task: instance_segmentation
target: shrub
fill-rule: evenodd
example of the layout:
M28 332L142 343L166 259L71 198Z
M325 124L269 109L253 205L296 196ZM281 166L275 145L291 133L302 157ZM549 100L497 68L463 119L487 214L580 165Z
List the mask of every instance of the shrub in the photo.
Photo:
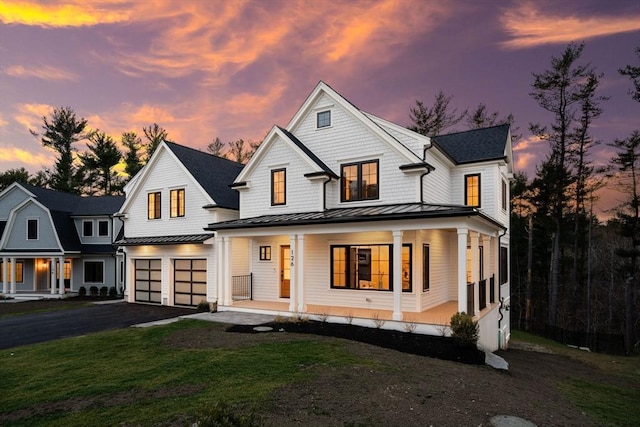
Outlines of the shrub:
M473 321L472 317L464 312L458 312L452 316L450 324L453 338L463 344L468 345L476 345L478 338L478 323Z
M82 297L86 296L87 292L86 288L83 286L82 285L79 289L78 294L81 298Z
M203 300L201 300L197 306L196 308L196 312L209 312L210 310L210 305L207 301Z
M115 297L117 296L117 292L115 287L110 287L109 290L109 296L111 297Z
M91 298L92 297L96 297L98 294L98 287L96 286L91 286L89 290Z
M108 287L104 286L100 288L100 296L102 297L106 297L108 294Z
M264 425L263 420L257 415L253 413L246 415L240 414L230 405L223 401L218 401L213 404L208 405L200 410L197 415L195 424L199 427L259 427Z

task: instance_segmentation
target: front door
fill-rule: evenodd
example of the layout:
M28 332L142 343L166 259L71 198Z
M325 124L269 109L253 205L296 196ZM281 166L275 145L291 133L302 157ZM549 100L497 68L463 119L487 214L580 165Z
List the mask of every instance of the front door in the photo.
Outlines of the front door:
M280 257L280 298L289 298L290 296L290 246L281 246Z

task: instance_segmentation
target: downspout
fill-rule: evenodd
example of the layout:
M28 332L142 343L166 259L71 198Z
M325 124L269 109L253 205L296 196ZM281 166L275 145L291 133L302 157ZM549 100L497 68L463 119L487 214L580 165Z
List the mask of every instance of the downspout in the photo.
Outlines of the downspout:
M501 287L500 278L498 275L498 297L500 302L499 313L500 316L498 320L498 347L502 349L501 344L502 339L501 334L501 321L504 319L503 308L506 312L507 310L504 306L504 299L501 295ZM500 257L501 247L500 242L501 238L506 234L507 230L505 228L502 233L503 234L498 234L498 253L499 257L498 262L498 266L500 266Z
M327 184L332 181L332 177L331 176L327 176L327 180L323 183L323 211L326 211L326 184Z
M424 183L423 178L431 172L432 170L428 167L426 172L420 175L420 203L424 205L424 187L423 189ZM426 154L427 150L431 148L433 144L428 145L430 146L425 146L423 150L423 154L422 161L425 162L426 160Z

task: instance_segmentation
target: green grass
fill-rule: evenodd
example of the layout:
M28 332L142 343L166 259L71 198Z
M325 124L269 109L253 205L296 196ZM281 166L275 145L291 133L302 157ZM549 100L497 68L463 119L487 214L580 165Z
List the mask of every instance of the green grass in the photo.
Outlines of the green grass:
M179 329L209 326L197 321L182 321L170 325L145 329L134 328L90 335L0 351L0 425L34 425L61 426L110 424L143 425L156 424L192 416L207 405L220 399L244 405L250 410L258 408L270 391L279 386L304 379L314 373L307 368L321 365L346 366L361 363L344 351L337 342L319 341L306 337L297 340L235 348L181 349L171 348L163 344L163 338ZM44 412L8 422L2 420L7 414L22 410L27 414L47 407Z
M577 349L537 336L520 331L513 331L511 339L515 341L521 341L546 347L554 352L574 359L598 369L604 373L623 380L636 386L627 388L614 385L572 378L557 384L558 389L575 405L591 416L607 426L635 426L640 425L640 371L640 355L635 355L631 357L618 356L589 352Z

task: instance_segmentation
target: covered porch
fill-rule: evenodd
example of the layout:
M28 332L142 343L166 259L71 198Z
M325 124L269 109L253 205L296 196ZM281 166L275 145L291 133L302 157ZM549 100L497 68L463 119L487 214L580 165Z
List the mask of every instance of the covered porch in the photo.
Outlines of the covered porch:
M3 294L12 296L32 294L36 296L47 295L63 295L69 291L73 291L72 258L63 254L54 254L13 253L15 254L3 254L0 260L0 273L1 289Z

